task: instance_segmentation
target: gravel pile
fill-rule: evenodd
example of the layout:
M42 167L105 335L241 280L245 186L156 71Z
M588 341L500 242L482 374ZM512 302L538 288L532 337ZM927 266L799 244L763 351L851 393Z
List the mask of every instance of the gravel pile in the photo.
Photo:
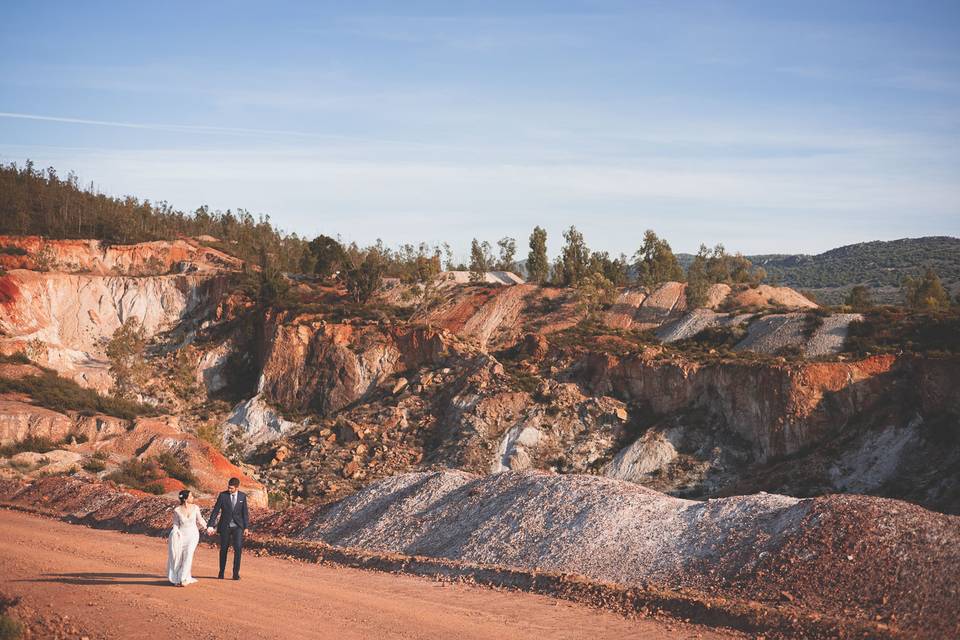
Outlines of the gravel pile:
M722 556L730 531L753 527L772 536L802 516L805 509L797 499L766 494L712 501L706 503L672 498L639 485L588 475L555 476L532 472L496 474L480 478L465 472L446 472L407 474L386 479L319 513L299 537L322 540L331 544L502 565L578 573L603 580L627 584L653 580L671 583L681 580L686 568L700 559Z
M749 324L746 337L736 345L736 349L768 354L773 354L786 347L802 347L806 340L804 334L806 313L789 313L764 316L755 320Z
M666 324L656 332L659 339L666 343L692 338L705 329L718 326L735 326L741 324L751 317L751 314L741 314L735 315L714 312L708 309L699 308L670 323Z
M840 352L846 339L849 325L853 320L863 320L862 314L834 314L823 318L823 323L806 343L803 354L807 357L813 357L836 354Z
M874 620L891 620L930 637L960 629L960 593L954 570L960 565L960 518L934 513L900 501L858 496L830 496L805 500L763 493L699 502L674 498L628 482L588 475L551 475L535 472L508 472L482 477L455 471L400 475L385 479L336 504L320 508L293 537L323 541L335 545L537 570L568 572L627 585L658 584L673 588L697 588L711 593L774 602L788 600L822 613Z
M934 638L960 637L960 584L955 575L960 562L960 517L940 514L897 500L839 494L804 500L764 493L699 502L674 498L628 482L590 475L552 475L535 472L507 472L481 477L455 471L399 475L379 481L340 502L324 506L305 505L278 512L256 511L252 525L253 536L278 536L314 540L359 550L394 552L518 568L529 571L550 570L631 586L695 590L710 597L794 606L813 616L883 625L896 636ZM119 492L106 486L66 477L47 477L28 485L0 478L0 501L38 506L91 526L158 534L169 529L171 501Z
M842 350L850 321L862 319L861 314L835 314L828 316L811 316L805 313L790 313L764 316L750 323L746 337L736 345L736 349L769 354L774 354L785 347L799 347L805 357L812 357L837 354ZM810 322L823 322L810 334Z

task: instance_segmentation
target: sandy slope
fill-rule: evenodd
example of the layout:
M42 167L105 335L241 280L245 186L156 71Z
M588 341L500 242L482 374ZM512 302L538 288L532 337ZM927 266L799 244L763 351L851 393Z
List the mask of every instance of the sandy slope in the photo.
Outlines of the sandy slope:
M0 509L0 592L21 596L27 608L48 619L66 615L78 632L67 637L113 638L158 637L167 639L232 638L336 638L345 640L355 638L535 638L539 640L586 638L726 638L742 636L653 620L633 620L536 595L437 583L418 578L315 565L249 554L244 563L244 579L238 582L214 580L216 557L211 546L198 549L194 572L200 583L181 590L164 583L165 548L163 539L98 530Z

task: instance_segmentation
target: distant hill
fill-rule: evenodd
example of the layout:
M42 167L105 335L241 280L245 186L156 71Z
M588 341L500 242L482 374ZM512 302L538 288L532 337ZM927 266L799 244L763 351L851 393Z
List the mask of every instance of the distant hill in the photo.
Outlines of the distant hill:
M871 287L876 300L886 302L899 301L899 289L904 277L920 275L928 266L934 268L946 286L955 293L960 289L960 238L940 236L883 241L872 241L839 247L817 255L795 254L771 254L746 256L755 264L762 266L767 272L767 282L813 292L824 303L840 303L852 286L862 284ZM694 257L690 254L679 254L682 266L687 267Z
M920 275L926 267L933 267L942 279L954 282L960 281L960 238L935 236L919 238L909 238L891 241L874 241L844 246L816 255L764 255L750 256L751 260L767 269L768 279L794 287L811 288L844 287L861 284L877 287L899 286L904 277Z

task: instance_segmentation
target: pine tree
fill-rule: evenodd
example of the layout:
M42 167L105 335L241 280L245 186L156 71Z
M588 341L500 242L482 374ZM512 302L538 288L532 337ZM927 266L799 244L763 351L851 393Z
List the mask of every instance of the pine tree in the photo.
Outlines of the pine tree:
M385 267L382 250L375 246L367 249L362 255L358 254L354 256L354 261L349 264L344 271L344 282L347 290L353 300L358 303L366 304L382 284Z
M559 276L559 283L563 286L571 286L576 287L587 274L590 260L590 252L581 233L577 230L575 226L571 226L568 230L563 233L565 244L562 250L559 262L560 271L557 275Z
M510 237L505 237L497 242L499 249L499 260L496 266L497 270L504 271L513 271L514 267L514 261L516 250L516 243L514 239Z
M332 276L342 265L346 257L342 246L337 240L321 234L309 242L301 260L301 270L305 273L313 273L324 278Z
M128 317L114 333L106 347L106 354L110 363L109 371L115 382L115 394L122 398L128 399L133 397L145 379L145 365L143 356L147 341L145 331L138 317Z
M489 242L480 242L475 238L471 241L470 279L471 282L483 282L487 273L490 269L492 258L490 254L491 248Z
M529 246L530 250L528 254L527 265L528 280L534 283L541 284L547 280L549 273L549 263L546 244L547 234L543 228L536 226L531 235L529 241Z
M602 305L613 303L616 292L615 285L600 272L593 272L584 276L576 288L576 295L579 306L589 319Z
M644 235L644 240L643 244L634 257L638 281L649 289L669 281L683 281L683 271L669 244L664 239L660 239L653 230L647 230Z
M709 255L709 250L706 245L701 244L698 252L687 271L687 286L685 292L687 309L691 310L705 306L707 301L707 295L710 284L707 273L707 262Z

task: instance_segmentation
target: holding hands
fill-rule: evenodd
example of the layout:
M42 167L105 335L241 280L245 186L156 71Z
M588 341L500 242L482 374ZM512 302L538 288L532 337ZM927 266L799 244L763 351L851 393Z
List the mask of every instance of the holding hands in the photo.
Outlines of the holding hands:
M209 535L213 535L215 531L213 527L209 527L209 525L206 530L207 534Z

